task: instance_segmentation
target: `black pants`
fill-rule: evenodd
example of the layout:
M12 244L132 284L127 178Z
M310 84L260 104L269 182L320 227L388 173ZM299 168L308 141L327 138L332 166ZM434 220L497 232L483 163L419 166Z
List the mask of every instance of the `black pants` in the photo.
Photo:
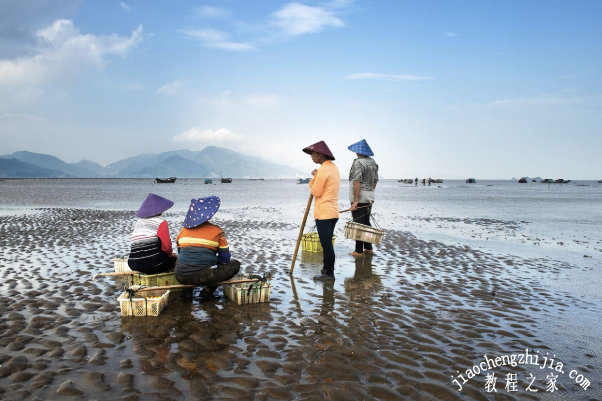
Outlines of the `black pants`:
M188 285L207 286L210 292L214 292L217 288L216 283L230 279L238 273L240 269L240 261L233 259L229 263L223 264L218 264L217 267L203 270L196 274L183 276L177 275L175 276L178 282Z
M151 275L158 274L170 271L174 269L177 261L177 256L173 255L166 258L164 262L157 266L148 267L142 268L136 268L131 270L139 271L144 274Z
M338 218L333 219L321 220L315 220L318 234L320 239L320 243L323 249L323 257L324 269L328 275L334 275L335 255L334 248L332 243L332 239L334 231Z
M360 224L371 226L370 219L371 212L371 208L370 203L358 203L357 207L367 206L367 207L356 210L352 212L353 221ZM372 250L372 244L367 242L360 241L356 241L355 252L358 253L362 253L366 250Z

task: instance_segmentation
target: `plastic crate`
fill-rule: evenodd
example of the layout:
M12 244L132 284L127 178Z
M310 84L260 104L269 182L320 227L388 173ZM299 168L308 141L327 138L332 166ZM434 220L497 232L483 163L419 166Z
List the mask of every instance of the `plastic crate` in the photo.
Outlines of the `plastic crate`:
M132 286L136 285L149 287L160 286L166 286L177 285L181 284L176 279L174 271L152 275L140 274L130 275L130 283ZM183 290L179 288L171 289L172 292L178 292Z
M122 256L124 257L120 257L113 259L115 271L117 273L133 271L129 268L128 264L128 261L129 257L127 256Z
M317 232L310 232L312 233L302 234L302 251L313 252L323 252L323 249L321 245L319 236ZM333 235L332 240L333 247L334 246L336 235Z
M120 295L118 299L122 316L158 316L167 305L169 297L170 290L155 290L151 291L137 292L131 299L127 291ZM140 288L140 286L133 286L129 288L133 290Z
M366 242L374 244L381 244L382 238L385 234L385 230L365 225L350 221L345 224L345 228L344 232L345 238Z
M240 305L267 302L270 300L272 286L270 283L260 281L253 283L250 282L244 283L226 284L222 285L223 291L228 298ZM242 275L238 275L233 277L230 281L249 279L249 276Z

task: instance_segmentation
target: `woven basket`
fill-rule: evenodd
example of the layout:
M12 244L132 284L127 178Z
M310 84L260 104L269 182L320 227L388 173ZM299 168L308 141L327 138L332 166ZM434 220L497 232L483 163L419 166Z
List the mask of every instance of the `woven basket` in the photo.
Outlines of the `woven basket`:
M302 247L302 251L313 252L323 252L323 249L321 245L319 235L315 232L310 233L304 234L303 233L301 243ZM333 247L334 246L336 235L333 235L332 240Z
M154 290L154 291L137 292L131 300L127 291L118 297L122 317L123 316L158 316L167 305L169 297L170 290ZM135 290L141 287L139 286L133 286L129 289Z
M345 226L344 234L346 238L366 242L374 244L381 244L383 235L385 234L385 230L353 222L354 221L348 221Z
M226 284L222 285L223 291L229 299L240 305L267 302L270 300L272 284L266 282L262 282L261 281L254 283L244 283ZM240 275L236 275L229 281L249 279L251 276Z

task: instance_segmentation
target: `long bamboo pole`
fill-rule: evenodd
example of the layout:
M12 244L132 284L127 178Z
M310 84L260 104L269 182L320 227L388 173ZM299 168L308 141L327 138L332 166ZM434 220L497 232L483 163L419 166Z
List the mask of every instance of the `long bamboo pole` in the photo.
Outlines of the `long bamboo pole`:
M146 274L138 271L128 271L126 272L114 272L100 273L93 276L92 281L95 281L95 278L99 276L124 276L129 275L144 274Z
M163 290L165 289L188 288L195 288L200 286L192 285L173 285L169 286L154 286L142 288L135 291L139 292L144 291ZM220 282L210 286L217 286L227 284L248 283L261 281L257 279L248 279L244 280L237 280Z
M310 194L308 202L306 208L304 216L300 229L292 261L290 271L290 275L292 275L300 243L309 212L313 198L313 194Z

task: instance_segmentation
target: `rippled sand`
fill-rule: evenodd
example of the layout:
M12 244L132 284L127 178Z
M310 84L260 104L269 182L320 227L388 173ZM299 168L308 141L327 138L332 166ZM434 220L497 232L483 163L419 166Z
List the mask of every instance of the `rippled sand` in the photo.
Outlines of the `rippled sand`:
M124 284L110 277L91 282L92 275L113 270L111 258L127 253L134 212L88 209L37 209L32 213L3 216L0 221L1 272L0 289L0 399L89 399L160 400L223 399L250 400L413 400L560 399L600 399L602 384L600 373L601 355L579 345L580 333L563 344L550 340L549 321L585 313L593 307L581 299L549 289L544 281L560 279L574 267L565 263L490 254L463 246L422 240L407 232L390 230L373 256L357 259L347 255L354 243L342 237L342 223L338 224L336 283L315 283L310 278L321 270L320 254L300 254L293 277L288 274L298 226L277 222L278 208L251 208L254 216L263 215L265 219L245 218L251 210L243 208L232 212L240 218L216 221L226 230L233 253L246 273L272 272L274 286L270 303L239 306L222 296L216 301L186 301L173 294L165 311L158 317L120 318L117 299ZM452 380L487 356L494 356L529 351L556 354L556 348L575 351L570 355L558 355L569 369L577 369L592 382L586 392L565 375L559 376L556 393L547 393L543 375L531 388L539 393L525 392L525 376L536 371L522 366L497 368L497 393L486 393L484 374L464 383L461 393ZM519 375L519 392L506 393L503 378L509 373ZM167 213L174 237L181 216Z

